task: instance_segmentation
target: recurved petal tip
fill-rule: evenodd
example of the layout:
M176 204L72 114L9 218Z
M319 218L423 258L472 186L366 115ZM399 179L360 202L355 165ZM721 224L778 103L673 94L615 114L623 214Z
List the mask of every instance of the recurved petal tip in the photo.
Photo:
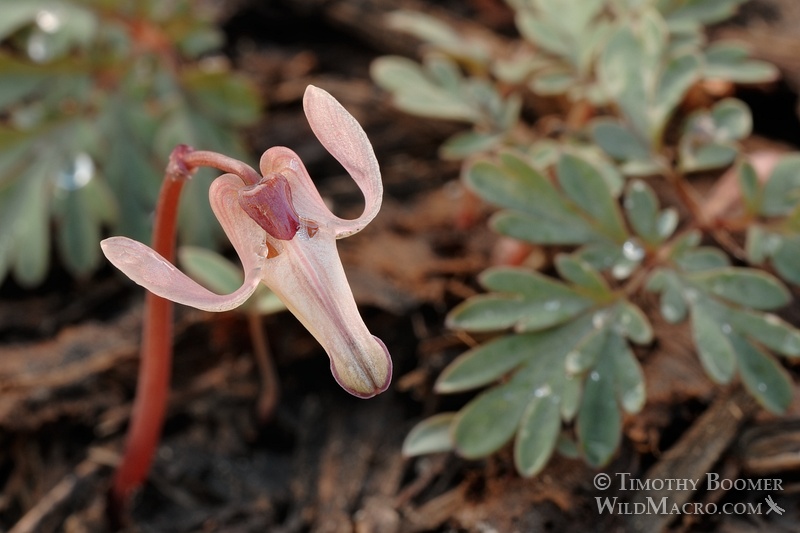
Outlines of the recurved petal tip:
M366 346L360 348L359 353L355 353L346 358L331 356L331 370L334 377L339 384L352 395L364 399L370 398L385 391L388 387L391 381L393 365L389 352L385 345L378 337L372 336L373 341Z
M125 237L113 237L101 241L102 251L109 261L132 280L157 295L172 301L207 311L224 311L232 309L244 303L255 290L260 280L254 271L249 271L243 285L236 291L228 295L218 295L206 289L187 276L154 250L144 244Z
M383 189L379 165L368 137L358 122L335 98L323 89L310 85L306 89L303 101L305 113L314 134L330 154L334 156L347 171L357 184L365 197L365 208L363 214L357 219L349 221L338 220L337 237L342 238L359 231L377 215L381 205Z

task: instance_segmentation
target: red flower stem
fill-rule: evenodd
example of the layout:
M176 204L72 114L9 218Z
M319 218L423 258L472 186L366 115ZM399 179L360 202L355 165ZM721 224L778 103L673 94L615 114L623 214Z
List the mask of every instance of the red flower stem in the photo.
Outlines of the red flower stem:
M165 416L171 373L173 318L173 307L172 302L147 291L146 297L139 371L131 421L129 426L125 451L115 476L112 488L112 502L117 509L122 509L131 493L141 485L149 470L161 433ZM178 204L182 188L190 173L186 166L182 164L182 153L189 147L178 147L173 152L160 192L155 213L152 248L169 261L174 263Z
M149 471L161 434L165 417L171 372L173 329L173 307L172 302L148 292L146 296L139 374L125 451L115 475L111 490L111 512L117 519L132 492L142 484ZM215 152L195 151L186 145L180 145L173 150L167 167L156 207L153 234L152 248L170 262L174 263L178 206L183 185L197 167L208 166L239 176L248 185L256 185L262 178L253 168L242 162Z
M188 168L194 168L205 166L212 167L227 173L231 173L237 175L248 185L256 185L263 177L251 167L243 162L215 152L198 150L187 153L181 158Z

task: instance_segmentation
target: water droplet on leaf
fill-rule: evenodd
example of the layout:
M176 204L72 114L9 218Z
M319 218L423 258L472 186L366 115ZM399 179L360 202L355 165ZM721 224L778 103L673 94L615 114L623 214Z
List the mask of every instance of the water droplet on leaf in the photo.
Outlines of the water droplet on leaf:
M613 277L618 280L622 280L628 278L636 268L637 264L626 260L616 263L613 267L611 272Z
M37 12L35 19L37 26L44 32L52 34L59 30L62 24L62 20L53 10L43 9Z
M561 302L558 300L551 300L544 303L544 310L549 311L554 311L558 310L561 306Z
M549 384L546 384L542 386L535 389L534 394L535 397L540 398L550 395L552 392L552 390Z
M623 396L622 402L626 409L630 411L638 410L640 408L642 399L644 396L644 385L641 383L637 383L635 387L626 391Z
M671 305L667 304L661 306L661 312L665 319L669 322L674 323L680 319L681 315L678 309Z
M598 311L593 315L592 320L592 324L595 329L600 329L605 326L608 317L606 312L602 311Z
M58 187L67 190L76 190L85 186L91 181L95 174L95 167L93 159L86 152L79 152L67 166L58 173L56 181Z
M693 289L686 289L684 292L684 297L690 302L694 302L698 300L699 294L697 290Z
M580 360L581 355L580 352L572 350L568 353L565 358L565 368L569 376L570 375L577 374L583 370Z
M33 32L28 39L27 44L27 54L31 60L37 63L45 62L50 56L50 49L49 49L45 34L41 32Z
M636 239L629 239L623 244L622 248L623 256L627 259L631 261L637 262L644 258L645 254L644 248L640 245Z

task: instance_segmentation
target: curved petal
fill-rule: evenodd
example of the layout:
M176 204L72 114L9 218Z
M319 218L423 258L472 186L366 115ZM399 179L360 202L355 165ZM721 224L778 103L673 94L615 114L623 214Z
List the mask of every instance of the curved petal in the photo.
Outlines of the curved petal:
M237 291L228 295L218 295L201 286L178 269L150 247L126 237L112 237L101 241L101 247L108 260L135 282L157 295L175 302L209 311L226 311L239 306L244 303L255 290L260 280L257 272L252 273Z
M239 289L228 295L218 295L203 287L187 276L154 250L146 245L124 237L112 237L101 242L102 249L108 260L135 282L161 297L186 305L208 311L225 311L241 306L255 290L261 277L266 249L266 233L239 207L237 194L244 184L240 178L232 174L225 174L216 179L211 186L209 194L211 206L241 260L245 273L244 283Z
M361 216L354 220L346 220L335 216L325 205L307 171L297 155L286 147L272 147L261 156L260 168L263 175L275 172L285 175L292 184L295 206L301 215L316 222L333 228L338 239L357 233L374 218L380 209L383 190L379 166L371 145L364 131L352 115L344 109L335 98L325 91L313 86L308 86L303 99L305 113L313 132L321 143L342 165L355 181L365 198L365 209Z
M351 234L360 230L374 218L380 209L383 190L379 165L368 137L356 119L329 93L310 84L305 91L303 102L305 113L313 132L327 151L337 159L352 177L364 195L365 201L365 210L359 218L350 222L347 234Z
M267 259L263 273L263 280L322 345L330 359L332 373L339 384L350 393L361 398L369 398L385 390L391 381L392 363L385 345L378 339L370 334L360 315L356 305L336 249L335 234L329 229L319 231L314 237L298 234L292 241L287 241L281 253L272 259Z

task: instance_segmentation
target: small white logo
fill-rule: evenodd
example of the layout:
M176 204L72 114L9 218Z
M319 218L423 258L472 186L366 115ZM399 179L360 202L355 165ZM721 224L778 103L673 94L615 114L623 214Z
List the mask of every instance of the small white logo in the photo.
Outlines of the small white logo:
M769 507L769 508L766 513L767 514L768 514L773 511L775 511L778 515L782 515L785 511L784 509L779 506L772 500L771 496L767 496L765 500Z

